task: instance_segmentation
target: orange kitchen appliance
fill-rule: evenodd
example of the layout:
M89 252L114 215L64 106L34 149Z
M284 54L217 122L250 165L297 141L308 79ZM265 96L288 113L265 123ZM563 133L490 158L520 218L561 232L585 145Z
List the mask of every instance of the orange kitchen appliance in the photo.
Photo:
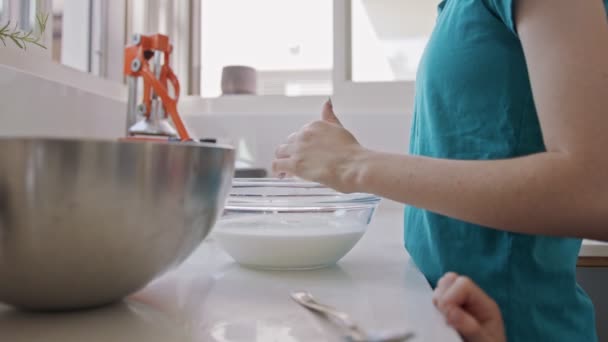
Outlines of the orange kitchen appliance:
M177 105L179 99L180 87L179 81L170 66L171 54L173 49L168 36L160 34L147 36L136 34L132 40L132 44L125 48L124 69L124 74L127 78L128 88L128 102L126 132L127 139L148 140L170 140L189 141L193 140L178 112ZM143 90L142 95L138 90L141 80L143 80Z

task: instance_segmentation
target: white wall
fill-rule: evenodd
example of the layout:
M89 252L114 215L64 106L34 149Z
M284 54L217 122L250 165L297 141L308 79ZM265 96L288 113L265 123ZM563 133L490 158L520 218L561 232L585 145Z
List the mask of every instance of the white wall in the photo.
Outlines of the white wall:
M89 72L89 46L91 42L90 35L90 9L91 2L80 0L63 0L62 46L61 51L61 63L81 71Z
M114 138L123 135L126 111L124 88L86 74L76 72L56 64L57 71L43 66L38 75L0 64L0 135L13 135L74 136L81 137ZM285 114L267 114L261 107L258 114L254 112L235 114L200 114L195 107L183 106L182 112L188 125L196 136L228 139L245 148L252 154L254 166L270 168L275 147L292 132L308 122L319 118L322 101L318 101L318 110L306 109L300 113L296 110ZM393 152L406 152L409 138L409 108L404 108L402 112L351 113L340 110L341 106L337 102L336 109L346 127L354 133L362 144L370 148ZM27 64L27 58L23 57L20 62Z
M98 78L20 51L6 50L0 55L0 135L82 136L105 138L114 138L123 135L126 112L126 89L123 85ZM326 98L314 97L299 99L279 97L262 99L219 99L208 101L185 98L181 100L180 111L193 133L200 137L211 137L231 140L239 147L243 147L241 155L249 154L253 158L252 164L257 167L270 168L275 147L291 133L307 123L320 117L320 110ZM344 123L366 147L391 152L407 152L413 95L406 87L393 93L383 92L378 95L376 91L354 100L338 96L333 98L336 111ZM291 110L283 111L271 107L274 105ZM236 102L235 113L231 114L231 105Z
M215 137L233 140L237 146L245 146L254 158L254 166L269 169L273 158L274 149L291 133L295 131L308 122L319 118L320 113L296 114L265 114L261 112L257 114L198 115L187 115L185 119L193 133L200 137ZM348 129L352 131L362 144L369 148L390 152L403 153L407 151L409 138L410 116L405 110L403 114L385 114L381 113L361 114L354 114L342 113L341 120ZM241 157L245 151L241 150ZM339 112L339 106L335 109Z
M45 55L47 50L32 47L25 51L13 48L9 44L9 48L2 48L0 55L0 65L4 68L18 70L25 75L33 75L42 80L47 80L57 84L70 86L103 97L111 98L120 101L126 102L127 91L124 85L116 82L103 79L54 62ZM36 93L38 90L36 84L32 84L32 88L20 90L29 93ZM0 93L0 101L5 96Z
M0 64L0 135L5 136L83 137L98 138L115 138L120 136L124 133L126 106L124 99L103 96L81 87L51 80Z
M114 138L123 134L126 111L126 86L109 81L45 60L31 51L25 52L19 50L5 49L0 56L0 135L70 135ZM180 102L180 111L193 132L199 137L216 137L243 142L254 158L253 165L269 169L275 148L288 135L306 123L319 118L322 105L326 97L290 98L283 97L254 99L243 98L204 100L183 98ZM407 147L414 88L400 87L393 92L373 91L352 100L338 95L334 96L334 105L346 127L352 130L362 144L370 148L393 152L405 152ZM290 108L287 112L280 108Z

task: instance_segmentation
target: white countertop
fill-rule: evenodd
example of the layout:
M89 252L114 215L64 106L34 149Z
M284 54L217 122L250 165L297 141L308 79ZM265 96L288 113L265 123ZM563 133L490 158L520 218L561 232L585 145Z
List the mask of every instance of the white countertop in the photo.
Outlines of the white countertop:
M0 341L18 342L23 341L65 342L78 341L98 342L105 341L165 341L259 342L342 341L340 331L317 316L300 307L289 298L290 291L303 289L311 291L318 299L348 312L366 329L379 330L413 330L417 336L416 341L460 341L459 336L447 325L431 303L432 291L425 279L412 263L402 244L402 211L386 209L377 214L368 232L354 249L335 267L315 271L273 272L255 271L238 266L219 248L211 237L178 269L166 275L123 303L97 310L62 314L36 314L22 313L0 306Z
M188 342L193 341L230 342L251 341L262 342L341 341L339 330L298 306L288 298L289 291L301 289L309 290L319 299L348 312L366 328L383 330L410 329L418 335L415 341L461 341L456 333L444 324L444 320L431 304L431 290L424 278L412 263L402 244L402 210L388 206L376 215L368 232L355 248L336 267L314 271L286 272L268 272L252 270L238 266L219 248L211 236L180 268L161 278L123 303L101 309L67 314L35 314L18 312L0 305L0 341L34 341L55 342L88 341L92 342L111 341ZM585 240L581 252L581 256L608 256L608 244Z
M584 240L580 251L579 256L584 257L608 257L608 243L590 240Z

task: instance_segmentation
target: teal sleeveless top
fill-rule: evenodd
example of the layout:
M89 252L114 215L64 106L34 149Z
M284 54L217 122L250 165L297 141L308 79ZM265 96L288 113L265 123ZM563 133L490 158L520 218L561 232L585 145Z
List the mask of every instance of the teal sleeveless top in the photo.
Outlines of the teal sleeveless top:
M440 3L437 22L419 67L416 84L416 96L410 146L410 154L439 158L467 160L482 160L512 158L545 151L540 127L534 103L523 50L514 25L513 0L445 0ZM496 300L501 308L509 341L525 342L530 341L573 342L596 341L594 311L590 299L576 283L576 265L581 240L519 234L500 231L465 222L414 207L407 207L405 217L405 245L412 258L433 287L444 273L452 271L469 276Z

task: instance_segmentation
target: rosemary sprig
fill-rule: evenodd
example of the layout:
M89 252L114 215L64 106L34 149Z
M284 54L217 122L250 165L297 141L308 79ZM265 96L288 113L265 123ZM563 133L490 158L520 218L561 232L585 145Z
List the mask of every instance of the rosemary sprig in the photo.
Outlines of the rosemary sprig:
M0 28L0 40L5 47L6 45L6 41L10 40L19 48L26 50L28 43L46 49L46 47L41 42L47 26L49 14L39 14L36 15L37 34L32 30L25 32L19 29L17 24L15 24L14 29L11 25L10 21Z

